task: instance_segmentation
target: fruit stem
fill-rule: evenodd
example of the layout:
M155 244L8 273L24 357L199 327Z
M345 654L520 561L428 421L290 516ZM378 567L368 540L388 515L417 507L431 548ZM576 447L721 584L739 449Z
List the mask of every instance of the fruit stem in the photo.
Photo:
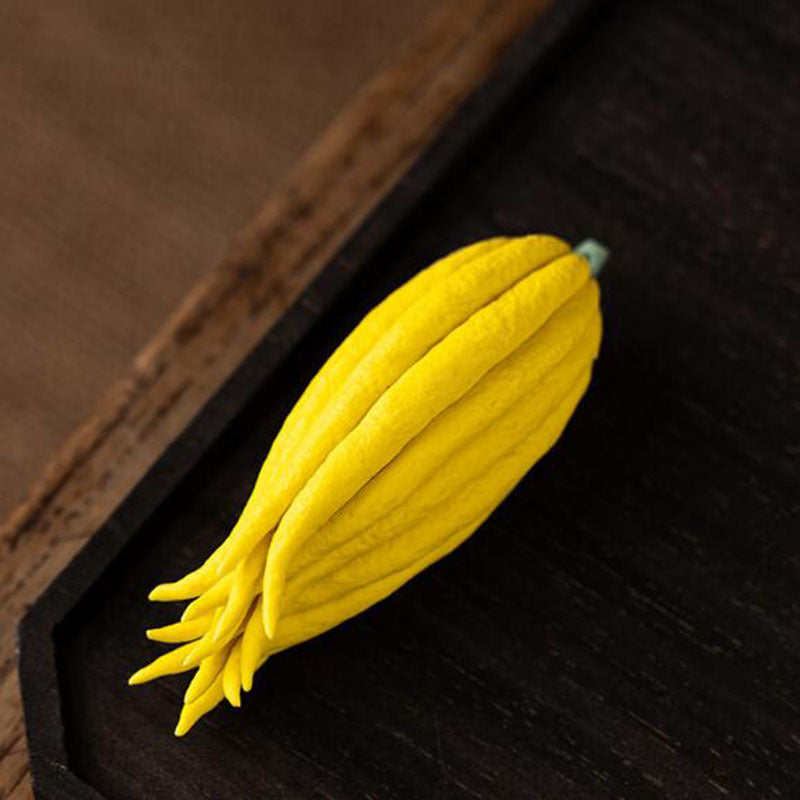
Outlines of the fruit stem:
M575 252L583 256L589 263L591 273L595 278L599 275L610 254L609 249L601 243L591 238L587 238L577 245L574 249Z

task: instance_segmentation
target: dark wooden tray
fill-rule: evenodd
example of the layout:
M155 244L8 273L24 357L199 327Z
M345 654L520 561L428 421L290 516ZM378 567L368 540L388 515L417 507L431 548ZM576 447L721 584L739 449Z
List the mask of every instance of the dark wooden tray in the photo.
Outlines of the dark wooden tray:
M677 1L608 4L598 16L589 2L565 3L520 43L409 174L26 616L21 628L20 669L36 794L42 798L463 797L800 796L800 546L797 535L797 302L796 200L798 184L796 73L786 72L800 26L793 4ZM353 323L384 294L442 252L490 234L537 231L604 239L614 252L602 280L607 329L595 383L560 443L468 543L385 602L323 637L275 657L261 671L241 711L221 706L182 741L172 737L185 678L128 689L125 677L160 651L142 631L172 619L176 608L147 603L147 589L194 566L230 528L274 433L304 385Z

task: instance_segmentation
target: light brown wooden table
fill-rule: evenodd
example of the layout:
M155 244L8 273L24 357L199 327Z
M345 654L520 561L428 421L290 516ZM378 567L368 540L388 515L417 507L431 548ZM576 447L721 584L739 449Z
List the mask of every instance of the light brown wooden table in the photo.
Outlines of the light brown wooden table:
M31 489L28 497L0 530L0 798L30 797L26 747L15 662L16 625L27 607L94 532L124 496L266 332L425 147L461 101L485 77L511 42L551 4L548 0L454 0L443 5L412 36L395 62L368 83L339 115L247 227L230 256L190 291L177 311L133 363L127 376L110 390L89 420L78 430Z

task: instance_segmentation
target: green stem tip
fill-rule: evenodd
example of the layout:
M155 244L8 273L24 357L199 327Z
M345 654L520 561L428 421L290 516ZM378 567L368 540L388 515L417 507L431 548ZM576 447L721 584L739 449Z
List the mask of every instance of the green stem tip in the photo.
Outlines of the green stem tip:
M591 274L595 277L599 275L610 254L609 250L606 246L591 238L587 238L577 245L574 249L575 252L583 256L589 262Z

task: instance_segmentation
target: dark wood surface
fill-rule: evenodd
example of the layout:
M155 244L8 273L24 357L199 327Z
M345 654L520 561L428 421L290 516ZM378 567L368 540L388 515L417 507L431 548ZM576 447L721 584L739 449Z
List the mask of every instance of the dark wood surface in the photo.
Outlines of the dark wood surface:
M796 236L800 99L797 65L800 11L794 3L680 2L611 3L553 67L532 79L367 265L160 508L59 630L56 643L70 768L108 797L787 797L800 797L800 544L797 539L798 373L798 241ZM339 629L269 661L242 710L219 709L183 742L170 738L183 681L176 678L131 691L124 676L157 651L139 635L146 621L167 621L171 610L146 603L147 587L192 565L229 528L266 446L304 383L360 315L393 286L439 254L482 235L548 230L575 240L590 234L609 243L614 254L602 278L606 334L594 384L563 439L469 542L388 600Z

